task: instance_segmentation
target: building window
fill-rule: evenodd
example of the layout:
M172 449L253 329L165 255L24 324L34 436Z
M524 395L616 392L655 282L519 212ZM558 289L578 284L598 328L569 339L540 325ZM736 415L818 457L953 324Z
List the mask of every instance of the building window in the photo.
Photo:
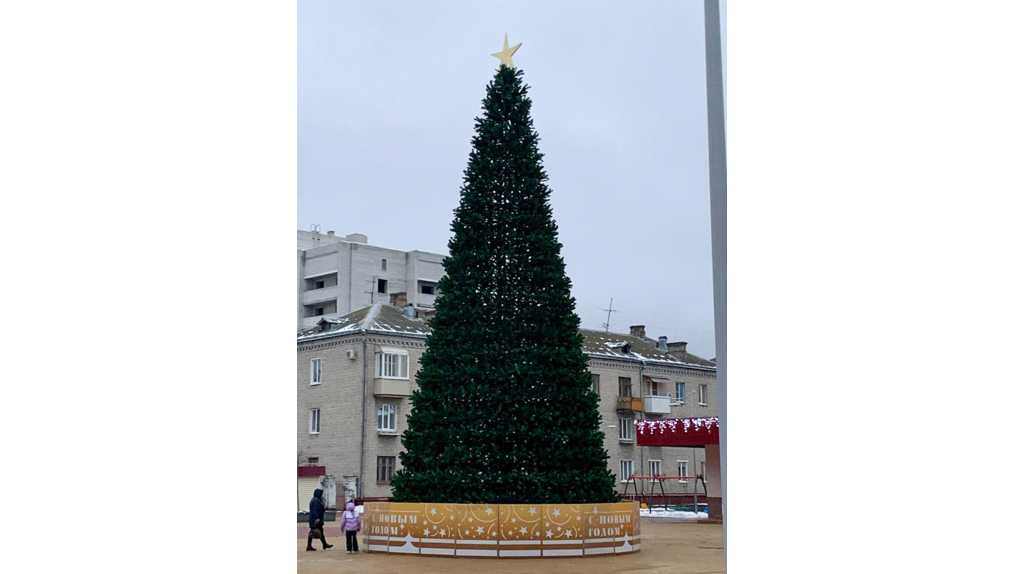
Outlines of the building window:
M700 476L702 480L706 480L706 466L705 461L701 461L699 466L700 470Z
M396 457L392 456L377 456L377 482L385 484L389 483L394 473Z
M325 281L321 280L317 280L319 281L315 281L315 289L320 289L325 287Z
M654 477L662 476L661 465L661 460L649 460L650 476ZM657 480L653 480L653 482L658 482Z
M378 420L378 431L395 432L396 430L396 406L388 404L383 404L378 407L377 422Z
M684 460L682 461L677 461L678 469L678 473L680 477L683 477L689 476L688 465L688 461ZM683 483L688 482L688 479L680 478L678 482Z
M624 397L632 397L631 377L619 377L619 396Z
M597 374L592 374L592 392L599 395L600 393L600 376Z
M408 355L395 353L382 352L378 355L377 364L377 378L408 379L409 375L408 371L409 367Z
M377 279L377 292L381 294L387 294L387 280L383 279Z
M310 385L319 385L322 381L322 358L315 358L310 361Z
M686 387L685 383L676 382L676 392L677 402L683 404L685 403L686 391L685 389Z
M319 462L319 458L317 457L309 457L307 461L308 464L313 465L318 464Z
M629 481L629 477L633 476L633 460L620 460L620 481L624 483Z
M387 270L387 263L386 259L382 259L382 270L385 271Z
M320 430L320 409L315 408L310 410L310 434L319 434Z
M702 383L699 387L699 404L702 406L707 406L708 402L708 385Z
M627 441L632 442L634 434L635 423L633 419L621 418L619 420L619 437L620 441Z
M324 308L322 307L318 307L314 309L314 316L320 316L324 315Z
M432 285L423 284L422 286L421 284L421 292L422 294L433 295L434 293L434 286Z

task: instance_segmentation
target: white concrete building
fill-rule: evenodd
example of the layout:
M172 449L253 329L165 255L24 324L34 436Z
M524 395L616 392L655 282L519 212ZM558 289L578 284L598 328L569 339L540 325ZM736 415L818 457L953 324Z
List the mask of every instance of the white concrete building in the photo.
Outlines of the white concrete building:
M397 303L403 307L407 301L418 309L432 309L438 282L444 274L442 263L444 255L419 251L403 251L370 246L365 235L353 234L338 238L333 230L326 233L299 230L297 252L297 326L299 330L315 325L320 319L341 317L355 310L377 303Z

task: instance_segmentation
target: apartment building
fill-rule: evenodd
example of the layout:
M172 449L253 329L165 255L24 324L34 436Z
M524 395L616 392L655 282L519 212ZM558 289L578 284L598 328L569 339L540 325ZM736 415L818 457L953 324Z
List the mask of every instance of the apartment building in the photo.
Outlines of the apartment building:
M368 236L356 233L339 238L333 230L326 233L299 230L297 246L297 328L301 330L315 325L323 318L336 318L378 302L389 303L397 296L418 309L432 309L437 290L437 284L443 275L442 263L444 255L419 251L402 251L368 245Z
M297 340L297 445L299 464L319 465L337 481L339 497L385 498L391 495L389 480L400 464L401 438L411 406L410 400L429 329L416 307L377 303L340 317L321 318L316 326L299 333ZM624 492L627 476L655 474L673 476L703 474L704 449L636 446L635 420L716 415L715 365L686 351L686 344L648 339L642 326L635 326L628 335L581 329L595 390L600 396L600 409L610 471L617 476L619 492ZM692 493L697 481L672 479L663 483L666 493Z

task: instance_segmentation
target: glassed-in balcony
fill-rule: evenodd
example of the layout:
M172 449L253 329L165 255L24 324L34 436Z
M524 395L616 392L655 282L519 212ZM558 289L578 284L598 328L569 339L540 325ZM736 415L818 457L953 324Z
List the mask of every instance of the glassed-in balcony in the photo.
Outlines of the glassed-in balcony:
M645 413L652 414L669 414L671 411L670 405L671 401L671 396L651 395L645 395L643 398L643 409Z

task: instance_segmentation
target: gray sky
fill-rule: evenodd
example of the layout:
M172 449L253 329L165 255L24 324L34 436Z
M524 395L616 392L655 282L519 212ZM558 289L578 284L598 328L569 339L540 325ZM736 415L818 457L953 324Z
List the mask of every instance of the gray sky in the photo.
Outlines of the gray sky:
M513 58L528 85L564 257L583 327L601 329L609 299L615 297L611 331L628 332L629 325L646 324L648 336L688 341L691 352L709 358L715 356L714 341L704 55L703 2L698 0L630 2L473 2L467 1L393 2L301 0L298 5L298 229L308 229L314 222L341 235L357 232L368 235L370 244L391 248L445 253L476 117L499 60L489 55L500 50L506 31L511 45L523 44Z

